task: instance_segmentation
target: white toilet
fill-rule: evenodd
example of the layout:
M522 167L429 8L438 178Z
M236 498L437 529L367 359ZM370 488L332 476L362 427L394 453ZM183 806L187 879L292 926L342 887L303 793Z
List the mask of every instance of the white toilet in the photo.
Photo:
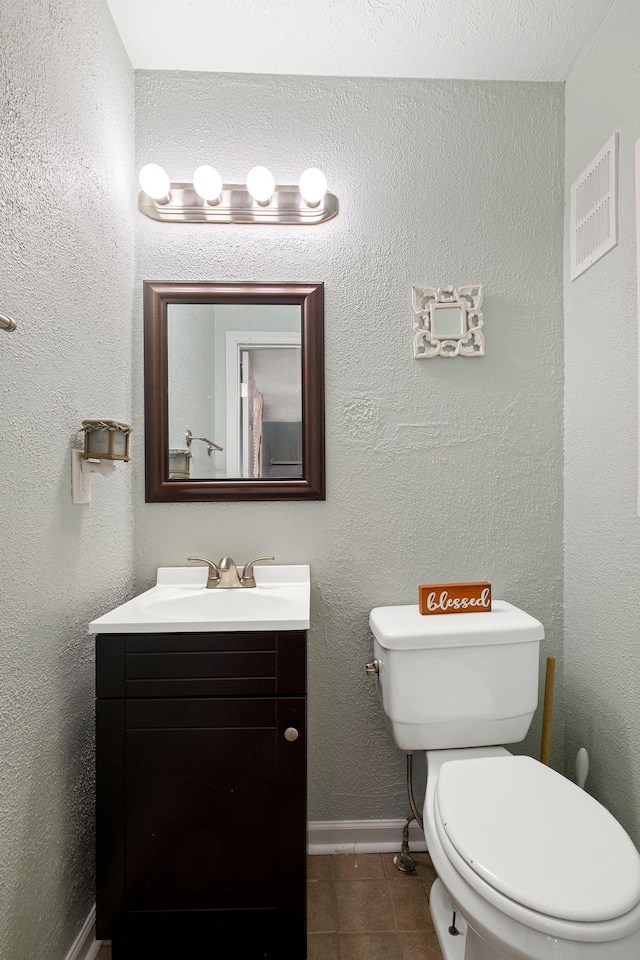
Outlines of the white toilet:
M417 606L376 607L370 614L382 700L397 746L407 751L426 750L427 770L424 827L428 848L438 875L430 894L431 911L444 960L640 960L640 856L625 831L604 807L570 781L532 758L513 756L496 744L517 742L525 737L537 705L539 646L545 631L536 619L504 601L493 601L491 613L421 616Z

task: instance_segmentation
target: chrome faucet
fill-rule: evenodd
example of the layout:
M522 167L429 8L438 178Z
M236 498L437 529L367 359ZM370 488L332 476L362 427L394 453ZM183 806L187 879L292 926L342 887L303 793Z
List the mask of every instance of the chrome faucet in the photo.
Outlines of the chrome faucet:
M224 557L217 564L205 558L189 557L189 562L200 562L208 565L208 574L206 588L211 589L217 588L221 589L254 588L256 584L253 569L254 563L274 561L274 557L262 557L252 560L244 566L240 575L234 561L228 557Z

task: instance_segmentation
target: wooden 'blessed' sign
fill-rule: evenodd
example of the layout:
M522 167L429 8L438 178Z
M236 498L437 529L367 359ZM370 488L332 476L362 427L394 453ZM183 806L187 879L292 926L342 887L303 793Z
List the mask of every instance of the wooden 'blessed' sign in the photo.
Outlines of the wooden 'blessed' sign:
M487 582L473 582L471 583L427 584L419 584L419 612L423 615L491 612L491 585Z

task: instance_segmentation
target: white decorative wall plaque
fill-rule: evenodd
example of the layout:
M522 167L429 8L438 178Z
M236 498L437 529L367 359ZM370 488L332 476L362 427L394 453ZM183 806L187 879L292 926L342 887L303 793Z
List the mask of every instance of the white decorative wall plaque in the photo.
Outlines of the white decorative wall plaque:
M467 285L457 288L452 286L430 287L413 287L412 298L414 314L413 327L415 332L413 345L415 359L436 357L484 356L483 314L480 309L483 296L482 285Z

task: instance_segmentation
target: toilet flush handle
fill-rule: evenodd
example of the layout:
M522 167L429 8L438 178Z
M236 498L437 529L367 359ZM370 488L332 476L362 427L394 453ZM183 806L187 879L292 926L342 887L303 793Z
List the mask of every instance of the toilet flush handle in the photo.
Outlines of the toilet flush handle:
M376 658L373 661L366 664L366 674L370 677L379 675L379 662Z

